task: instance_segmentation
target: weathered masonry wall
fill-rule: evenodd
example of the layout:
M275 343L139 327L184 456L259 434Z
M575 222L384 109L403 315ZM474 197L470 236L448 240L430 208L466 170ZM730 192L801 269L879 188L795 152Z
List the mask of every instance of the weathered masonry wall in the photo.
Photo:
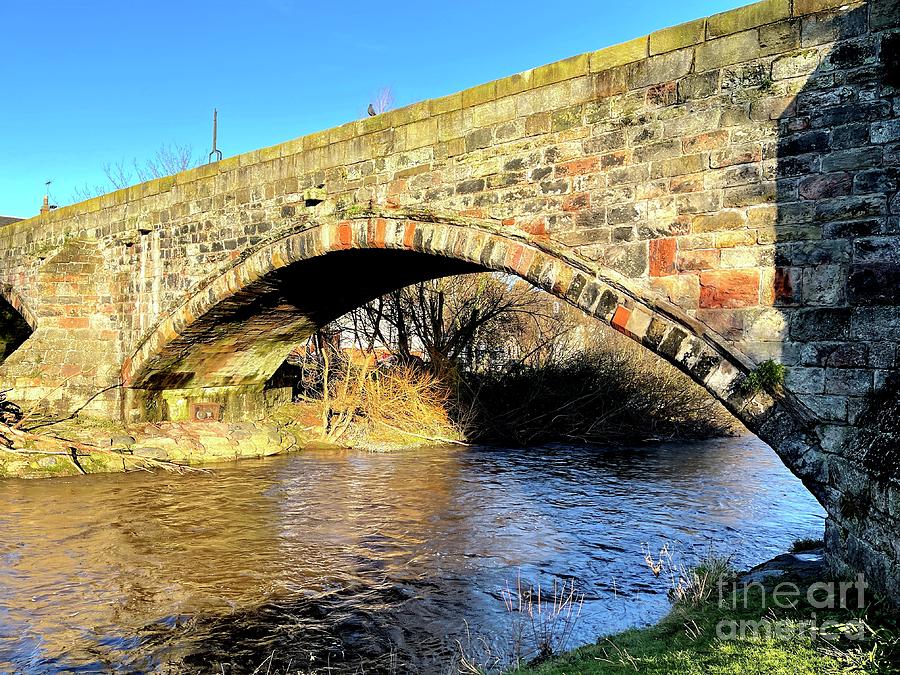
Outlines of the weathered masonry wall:
M897 1L767 0L453 94L133 187L0 229L0 281L4 293L35 331L0 367L18 399L130 418L180 415L190 400L222 400L234 414L246 414L248 400L265 400L267 379L293 342L340 309L364 301L381 289L427 276L481 268L509 270L586 309L689 372L777 451L827 507L832 559L868 571L873 582L900 595L898 471L875 470L857 450L858 421L873 390L890 388L900 366L900 98L900 8ZM733 385L767 358L788 366L785 386L747 398Z

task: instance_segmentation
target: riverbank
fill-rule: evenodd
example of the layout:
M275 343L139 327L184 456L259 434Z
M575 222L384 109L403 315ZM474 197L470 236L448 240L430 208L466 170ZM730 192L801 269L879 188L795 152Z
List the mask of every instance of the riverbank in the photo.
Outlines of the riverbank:
M1 425L0 434L6 447L0 447L0 478L40 478L147 470L190 471L205 464L238 459L263 457L299 449L310 442L312 436L292 420L274 419L270 422L223 423L219 422L188 423L170 422L134 425L127 428L118 423L88 418L78 418L42 426L38 424L27 430Z
M464 372L450 365L438 370L414 364L378 366L370 359L353 359L339 352L309 366L305 375L298 401L269 410L264 420L234 423L208 421L131 424L80 417L62 420L38 420L12 406L0 429L0 476L29 478L164 469L183 472L208 463L278 454L316 445L376 452L406 450L424 446L477 444L522 447L554 443L576 443L609 447L651 442L697 440L741 434L744 430L709 394L672 368L659 368L659 363L636 347L618 342L534 366L523 366L500 372Z
M895 613L858 583L830 578L821 549L802 553L782 555L728 581L705 598L677 600L669 614L654 626L629 630L599 639L596 644L586 646L534 666L510 671L520 675L606 675L637 672L662 675L706 675L711 672L723 675L777 675L900 672L900 630Z
M19 427L0 424L0 478L25 478L29 479L142 470L192 471L217 462L264 457L314 448L355 449L367 451L385 451L406 450L442 442L457 443L459 439L449 439L404 431L388 423L354 420L345 425L340 439L330 439L323 421L323 406L318 401L285 405L276 409L264 421L233 423L211 421L201 422L165 422L124 425L118 422L87 417L77 417L66 420L31 421Z

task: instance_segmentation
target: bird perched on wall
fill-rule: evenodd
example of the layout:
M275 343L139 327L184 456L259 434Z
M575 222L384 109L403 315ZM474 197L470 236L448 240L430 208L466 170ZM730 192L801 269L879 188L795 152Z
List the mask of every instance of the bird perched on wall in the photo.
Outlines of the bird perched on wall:
M376 116L376 112L374 107L372 103L369 103L367 111L369 116Z

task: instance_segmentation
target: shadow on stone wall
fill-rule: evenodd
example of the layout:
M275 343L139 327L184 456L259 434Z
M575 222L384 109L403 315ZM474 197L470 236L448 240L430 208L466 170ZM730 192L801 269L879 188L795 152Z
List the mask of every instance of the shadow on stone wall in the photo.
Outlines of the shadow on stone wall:
M31 335L33 331L22 315L4 298L0 297L0 364L11 354Z
M860 450L854 426L864 427L896 387L900 333L900 238L898 188L900 177L900 126L897 88L900 75L900 14L895 3L876 0L853 8L805 16L794 28L800 31L800 50L774 59L771 80L753 83L762 88L781 85L780 79L810 74L803 87L779 116L776 171L772 303L780 315L774 322L782 337L777 358L789 368L785 385L815 415L822 452L811 461L806 483L820 483L819 497L829 513L828 536L833 562L877 576L877 585L900 592L900 569L894 544L900 503L898 463L884 463L881 451ZM878 435L865 445L879 447ZM821 45L834 42L832 49L823 51Z

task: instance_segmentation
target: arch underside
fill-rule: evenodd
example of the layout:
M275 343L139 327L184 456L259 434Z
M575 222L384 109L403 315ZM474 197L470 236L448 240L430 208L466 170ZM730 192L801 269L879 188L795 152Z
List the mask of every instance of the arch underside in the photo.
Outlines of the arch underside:
M424 280L478 271L498 271L515 274L619 330L683 371L725 405L745 425L779 451L786 462L813 489L822 468L815 463L804 464L816 442L812 418L785 392L742 393L736 384L747 371L747 361L689 317L678 317L677 309L631 289L613 272L593 270L586 261L576 260L537 241L513 237L490 227L396 218L370 217L321 224L266 244L228 269L160 323L123 368L123 380L132 392L129 415L134 420L160 417L160 398L179 396L183 415L189 401L219 401L238 418L261 408L236 402L236 398L265 395L265 384L293 349L319 327L389 291Z
M2 363L34 332L36 325L32 314L12 289L3 287L0 291L0 363Z
M387 249L333 251L332 252L275 270L225 298L188 327L148 364L132 387L156 390L254 385L268 380L294 347L301 343L316 330L359 306L392 290L421 281L452 275L487 271L479 265L429 254Z

